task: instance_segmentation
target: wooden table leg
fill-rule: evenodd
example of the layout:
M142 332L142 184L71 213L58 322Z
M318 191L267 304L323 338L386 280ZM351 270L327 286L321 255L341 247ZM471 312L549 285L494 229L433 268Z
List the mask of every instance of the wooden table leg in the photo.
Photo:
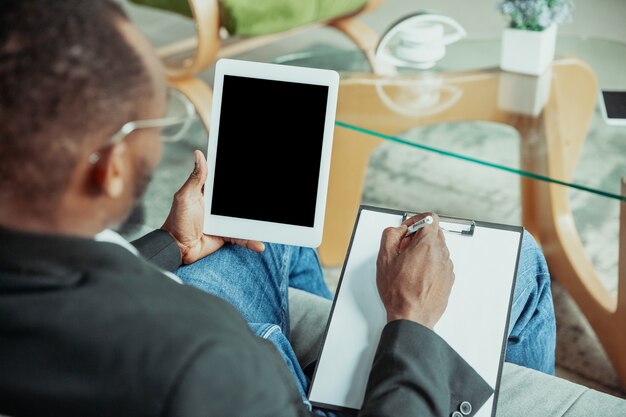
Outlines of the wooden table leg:
M331 162L330 177L326 209L323 240L318 252L321 261L324 266L331 267L341 266L343 263L361 198L370 156L373 150L378 147L382 140L342 128L335 128L334 139Z
M569 187L557 184L522 178L523 223L539 240L547 260L552 276L559 281L576 302L596 333L624 386L626 386L626 203L621 202L619 272L618 296L614 296L604 287L586 253L575 224L569 201ZM523 167L528 171L541 173L555 179L570 180L595 107L596 88L595 79L589 69L589 78L585 80L584 70L574 68L570 74L562 73L560 80L567 78L571 82L563 86L578 86L575 90L553 86L556 90L551 97L551 101L545 109L540 130L523 133L522 148ZM626 183L622 179L622 194L626 196ZM578 94L576 101L568 94ZM536 141L541 136L546 140Z
M626 386L626 203L621 202L619 255L618 290L617 297L612 296L602 284L585 252L577 231L569 208L567 188L553 184L537 183L534 194L538 199L541 206L551 210L543 212L544 220L540 221L537 230L551 273L571 295L587 318L596 333L624 386ZM622 194L626 196L626 182L622 180Z
M615 362L623 385L626 387L626 201L622 201L620 205L620 224L618 270L618 283L617 306L615 315L617 334L617 339L612 347L613 355L616 356ZM621 182L621 195L626 199L626 177L623 177Z

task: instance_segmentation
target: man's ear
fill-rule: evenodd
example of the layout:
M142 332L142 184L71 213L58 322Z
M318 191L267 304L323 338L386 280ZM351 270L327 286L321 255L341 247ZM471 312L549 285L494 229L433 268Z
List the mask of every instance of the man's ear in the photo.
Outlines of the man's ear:
M97 163L95 174L95 184L99 191L111 198L118 198L123 195L125 184L125 178L126 172L125 159L127 148L123 141L112 146L102 153L100 159Z

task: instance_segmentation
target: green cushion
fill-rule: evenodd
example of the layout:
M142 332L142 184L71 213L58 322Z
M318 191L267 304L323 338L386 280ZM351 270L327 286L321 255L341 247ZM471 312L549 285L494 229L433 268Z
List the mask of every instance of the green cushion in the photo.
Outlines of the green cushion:
M231 35L255 36L285 31L306 24L326 20L341 16L354 11L366 4L368 0L220 0L220 15L222 24ZM174 12L191 17L191 12L187 0L131 0L131 2Z

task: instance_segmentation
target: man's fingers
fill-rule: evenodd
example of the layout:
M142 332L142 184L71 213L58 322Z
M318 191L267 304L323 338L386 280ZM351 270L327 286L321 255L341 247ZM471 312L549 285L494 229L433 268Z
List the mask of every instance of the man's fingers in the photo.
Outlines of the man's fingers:
M433 219L433 224L432 222L431 227L432 225L434 230L439 230L440 217L435 213L428 213Z
M208 172L206 159L205 158L201 151L197 150L194 153L195 160L194 169L191 174L190 179L194 180L194 184L199 190L205 184Z
M197 150L194 153L195 162L193 170L187 180L180 189L181 193L183 191L191 190L195 192L198 191L202 192L202 188L206 181L208 170L206 160L203 155L201 151Z
M408 227L404 224L399 227L389 227L384 230L381 239L381 249L388 253L398 250L400 242L406 233Z
M262 242L253 240L249 240L229 238L224 238L228 243L235 244L246 248L256 252L262 252L265 250L265 246Z
M187 247L182 250L183 254L183 264L188 264L192 263L209 255L215 252L219 249L224 245L224 241L221 239L210 239L205 235L202 239L191 247Z
M417 232L413 239L403 248L412 251L417 251L421 250L423 244L428 241L435 245L443 243L444 248L445 246L445 238L439 226L439 217L436 213L424 213L420 215L423 218L430 215L434 221L430 224L425 226ZM442 242L437 242L437 240L442 240Z
M430 212L426 212L418 214L417 214L405 220L402 224L409 226L429 216L430 216L434 219L433 224L434 224L438 225L439 221L439 217L436 213Z

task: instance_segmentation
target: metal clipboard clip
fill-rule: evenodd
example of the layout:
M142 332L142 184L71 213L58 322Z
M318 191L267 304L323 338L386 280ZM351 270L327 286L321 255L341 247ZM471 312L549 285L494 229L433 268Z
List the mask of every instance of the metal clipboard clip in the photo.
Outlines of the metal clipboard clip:
M451 233L455 233L464 236L471 237L474 235L475 227L475 222L472 220L462 219L440 216L440 228L446 232ZM409 218L420 213L405 212L403 216L402 221L404 221ZM442 223L445 223L445 226L442 226Z

